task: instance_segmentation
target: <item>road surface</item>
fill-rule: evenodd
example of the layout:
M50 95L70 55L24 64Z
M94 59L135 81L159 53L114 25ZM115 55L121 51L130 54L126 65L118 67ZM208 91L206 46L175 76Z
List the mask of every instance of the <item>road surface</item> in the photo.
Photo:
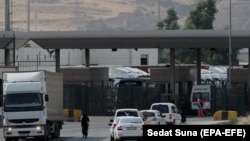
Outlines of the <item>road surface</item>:
M114 117L110 116L90 116L89 136L88 137L88 138L83 139L82 136L80 122L74 121L76 122L65 122L64 126L63 124L63 129L61 130L61 134L60 138L56 139L50 139L50 141L110 141L109 132L109 128L111 127L107 124L110 122L108 121ZM211 124L217 124L224 121L214 121L212 117L198 118L194 117L190 118L192 117L188 118L187 117L187 122L185 123L186 125ZM0 141L4 141L2 128L0 128ZM30 139L26 141L31 141L31 139ZM21 140L19 141L23 141L25 140Z

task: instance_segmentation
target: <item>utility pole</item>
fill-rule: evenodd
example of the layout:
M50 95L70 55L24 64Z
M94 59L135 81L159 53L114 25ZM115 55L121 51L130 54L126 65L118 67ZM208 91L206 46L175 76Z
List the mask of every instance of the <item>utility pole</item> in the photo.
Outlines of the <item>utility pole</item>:
M159 22L161 19L161 15L160 4L160 0L158 0L158 18Z
M231 0L230 1L230 6L229 11L230 9L230 13L229 16L230 14L229 27L229 53L228 54L229 58L229 62L228 77L228 91L229 89L228 93L230 91L231 87L231 64L232 66L231 61L231 56L232 52L231 43L231 30L232 26L231 23L232 25L231 16Z
M5 0L5 29L6 31L10 31L10 1L9 0Z
M5 0L5 31L9 31L11 30L10 27L10 2L9 0ZM9 57L10 53L9 49L5 48L4 49L4 62L5 66L8 66L10 61L8 60L10 60Z
M30 29L30 0L27 0L27 30L29 33Z
M229 8L230 6L229 10L230 14L228 15L230 16L229 19L229 40L228 55L229 60L228 58L229 63L228 61L229 65L228 63L229 66L228 71L228 75L227 73L228 77L228 79L227 86L228 84L227 90L227 94L224 99L225 99L225 104L222 105L224 105L223 108L225 110L229 109L228 108L228 98L227 98L228 96L231 92L231 68L232 64L231 59L232 52L231 43L231 33L232 35L231 31L232 25L231 17L232 19L231 15L232 17L231 12L231 0L229 2Z
M39 7L38 3L39 5L39 1L35 1L35 6L34 4L35 8L35 20L34 18L35 31L37 31L38 26L37 28L38 24L39 21L38 20Z

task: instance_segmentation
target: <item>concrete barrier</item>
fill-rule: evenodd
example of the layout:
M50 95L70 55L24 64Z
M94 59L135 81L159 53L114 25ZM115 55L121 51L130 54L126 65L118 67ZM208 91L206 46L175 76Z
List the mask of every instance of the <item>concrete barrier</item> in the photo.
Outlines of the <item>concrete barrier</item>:
M63 115L66 121L80 121L81 120L81 116L82 114L81 110L77 109L64 109L63 111Z
M76 121L81 121L81 118L82 114L81 110L73 110L73 114L75 122Z
M220 111L216 111L213 116L214 120L236 120L238 116L237 111L230 111L218 110Z

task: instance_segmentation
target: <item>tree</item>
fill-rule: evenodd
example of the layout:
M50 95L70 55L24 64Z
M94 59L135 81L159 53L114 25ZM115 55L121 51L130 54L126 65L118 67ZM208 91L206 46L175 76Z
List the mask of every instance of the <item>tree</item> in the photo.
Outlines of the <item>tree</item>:
M216 1L214 0L200 0L195 9L195 10L190 11L188 16L184 24L184 29L213 29L213 22L215 19L215 14L218 12L216 8ZM196 60L196 55L190 55L192 54L196 54L189 50L179 50L178 52L180 56L184 55L186 57L177 57L181 59L180 61L186 63L194 63L192 62ZM210 64L211 59L210 50L206 49L202 49L201 54L202 52L202 61L206 62ZM220 57L216 57L213 59L217 58L218 59Z
M179 23L178 25L178 21L179 17L178 19L177 14L174 8L172 6L171 8L167 10L167 14L166 18L161 21L160 20L157 24L157 29L160 30L170 30L179 29L180 27Z
M197 5L196 9L192 11L190 11L189 15L186 20L183 29L213 29L213 22L215 19L215 15L218 11L216 8L216 1L214 0L200 0L200 1ZM201 52L201 57L202 61L208 63L208 64L219 65L227 65L228 63L228 49L226 48L220 48L222 49L217 48L216 50L212 49L202 49ZM177 57L181 59L180 61L185 63L189 63L193 62L191 61L196 59L196 56L192 56L189 50L179 50L178 55L180 56L184 55L186 57ZM233 49L232 54L232 64L236 66L239 62L237 58L237 55L239 51L239 49Z
M215 19L215 15L218 11L216 7L216 0L200 0L197 5L195 9L189 12L189 14L184 24L183 29L208 29L212 30L213 28L213 22ZM202 49L201 52L201 60L209 64L216 65L227 65L229 56L228 55L228 49L226 48L220 48L222 49L217 48L216 50L212 49ZM157 25L157 29L162 30L170 30L179 29L180 27L178 24L178 18L174 8L170 8L167 12L167 17L163 20L158 22ZM176 59L175 61L179 63L192 63L197 60L196 59L196 55L193 49L176 49ZM170 57L166 55L166 50L162 49L159 49L159 58L160 56L159 62L162 63L169 62ZM239 49L233 49L231 59L233 65L238 65L239 62L237 56Z
M157 29L160 30L175 30L180 28L180 25L178 23L178 19L179 19L175 10L173 7L172 7L167 10L167 14L166 18L161 21L160 20L157 24ZM165 62L169 62L170 58L170 57L165 54L167 54L167 50L163 48L161 48L158 50L159 58L158 62L161 63Z
M200 1L197 6L195 10L191 11L190 12L188 17L185 22L184 27L184 29L213 29L213 22L215 19L215 15L218 11L216 7L216 1L214 0L200 0Z

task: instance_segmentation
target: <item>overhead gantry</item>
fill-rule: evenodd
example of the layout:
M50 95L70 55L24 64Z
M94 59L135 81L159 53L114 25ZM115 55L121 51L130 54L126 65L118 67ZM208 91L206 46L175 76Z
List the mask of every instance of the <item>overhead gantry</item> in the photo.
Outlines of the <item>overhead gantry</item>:
M231 42L229 43L229 30L157 30L154 31L40 31L24 32L6 31L0 32L0 49L5 49L5 65L9 64L9 58L10 58L8 50L22 47L26 43L31 40L43 48L48 50L53 49L55 50L56 60L56 71L59 72L60 70L60 49L85 49L86 67L89 67L89 49L128 49L135 48L133 49L154 48L170 48L170 54L171 84L171 88L173 93L175 93L175 73L175 48L195 49L197 54L197 82L200 83L201 81L201 74L200 70L201 66L201 48L208 48L212 49L223 48L229 48L229 44L231 44L231 48L250 48L250 30L235 31L231 31L231 37L230 35ZM13 62L15 62L15 54L13 51ZM250 82L250 78L250 73L248 73L248 82ZM248 55L249 59L250 61L250 55ZM250 68L249 63L248 64L248 68ZM250 89L250 83L249 84Z

